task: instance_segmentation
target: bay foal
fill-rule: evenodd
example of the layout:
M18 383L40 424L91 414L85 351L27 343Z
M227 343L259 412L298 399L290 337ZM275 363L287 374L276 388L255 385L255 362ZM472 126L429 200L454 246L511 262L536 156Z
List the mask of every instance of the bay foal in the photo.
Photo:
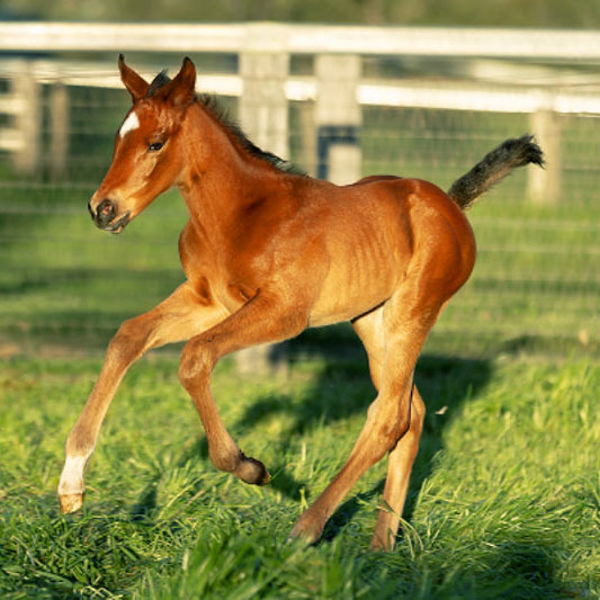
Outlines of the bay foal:
M128 367L149 349L185 339L178 376L194 402L205 429L212 463L246 482L261 485L270 481L264 464L242 453L222 422L210 391L209 378L215 363L226 354L258 344L284 341L308 328L349 320L366 348L372 380L378 393L367 414L366 422L344 467L295 525L291 534L311 543L318 540L329 517L362 474L387 453L389 468L372 548L392 549L407 492L408 480L419 443L425 408L413 381L414 367L427 335L446 303L468 278L475 262L475 240L463 209L513 168L542 161L541 151L529 137L506 141L454 184L448 194L426 181L388 176L369 177L345 188L290 172L282 160L257 148L218 112L212 100L195 94L196 73L193 63L187 57L173 81L161 73L149 84L119 58L121 79L134 101L117 134L112 165L88 206L97 227L117 234L163 191L177 185L189 210L189 221L180 235L179 250L186 281L152 311L124 322L109 345L99 378L66 443L66 459L58 490L64 514L81 508L84 492L83 473L112 398Z

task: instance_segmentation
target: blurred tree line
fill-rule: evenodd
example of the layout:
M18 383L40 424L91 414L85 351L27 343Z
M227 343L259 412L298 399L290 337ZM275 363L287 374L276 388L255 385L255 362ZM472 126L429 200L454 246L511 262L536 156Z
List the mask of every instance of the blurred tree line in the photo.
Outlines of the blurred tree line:
M215 22L265 20L291 22L351 23L377 25L445 25L468 26L547 27L600 28L600 0L219 0L215 2L182 0L8 0L0 0L0 18L35 18L59 20L170 22Z

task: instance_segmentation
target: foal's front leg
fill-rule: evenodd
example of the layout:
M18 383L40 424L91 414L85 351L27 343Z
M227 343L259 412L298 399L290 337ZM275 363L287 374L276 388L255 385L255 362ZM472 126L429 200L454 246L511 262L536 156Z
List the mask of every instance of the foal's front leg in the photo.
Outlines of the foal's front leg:
M184 283L172 295L150 312L123 323L109 345L102 370L95 386L78 420L68 436L66 444L66 458L58 489L62 513L70 513L79 509L83 503L84 485L83 475L86 464L94 450L101 425L120 382L131 364L149 349L173 342L184 340L224 318L226 313L219 306L203 304L189 284Z
M282 302L275 296L264 292L260 292L236 312L210 329L190 340L183 350L179 373L182 384L191 396L200 416L206 433L211 461L216 468L233 474L247 483L261 485L267 483L270 477L268 471L260 461L244 455L227 431L220 417L210 389L210 375L216 362L225 355L254 345L282 341L298 334L306 327L308 311L302 309L299 300L293 310L284 310Z

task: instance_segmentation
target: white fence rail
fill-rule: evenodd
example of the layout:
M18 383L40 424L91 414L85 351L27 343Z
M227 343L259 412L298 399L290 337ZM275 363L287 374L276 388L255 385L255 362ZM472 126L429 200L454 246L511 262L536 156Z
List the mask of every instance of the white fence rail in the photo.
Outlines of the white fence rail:
M512 58L520 61L525 58L569 61L600 60L600 32L573 30L546 30L414 27L388 27L295 25L274 23L224 24L218 25L146 24L15 23L0 23L0 51L139 51L191 53L204 52L239 53L247 51L267 52L283 52L291 54L321 54L326 53L372 55L439 56Z
M600 114L600 94L596 93L596 89L586 92L551 89L546 86L528 85L509 85L505 82L495 82L492 90L488 80L471 82L425 82L420 79L407 79L391 82L362 79L356 87L356 99L360 105L517 113L531 113L541 109L551 110L561 114ZM60 82L69 86L78 86L121 89L122 85L116 66L116 61L97 61L34 59L0 59L0 74L18 74L27 71L38 83L49 84ZM218 95L240 97L243 93L243 82L240 74L199 73L198 88ZM286 98L291 101L315 101L317 97L317 83L314 76L289 76L284 83ZM16 114L25 110L26 102L14 95L0 96L0 113ZM150 78L165 66L158 64L154 67L141 69L141 74ZM572 85L577 88L586 86L587 80L583 77Z

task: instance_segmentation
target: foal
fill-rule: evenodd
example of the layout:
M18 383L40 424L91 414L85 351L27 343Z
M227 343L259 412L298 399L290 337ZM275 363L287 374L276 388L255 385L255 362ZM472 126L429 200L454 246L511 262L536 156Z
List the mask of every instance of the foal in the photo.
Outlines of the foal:
M242 453L222 422L209 387L210 374L217 361L226 354L258 344L284 341L310 327L350 321L367 350L371 377L378 393L368 411L366 422L344 467L295 525L291 534L311 544L318 540L329 517L362 474L388 453L388 475L371 548L393 548L426 410L413 380L414 367L427 335L446 303L468 278L475 262L475 240L463 209L514 168L531 163L542 164L542 152L529 136L506 141L454 184L447 194L427 181L377 175L343 187L289 172L282 160L257 148L233 125L220 116L212 101L195 94L196 73L193 63L187 57L173 81L160 73L150 85L118 57L122 80L134 103L117 133L112 165L88 206L98 228L117 234L161 193L177 185L189 211L189 220L180 236L179 250L186 281L152 311L123 323L109 345L100 376L66 443L66 459L58 490L63 514L81 508L84 492L83 473L112 398L128 367L149 349L185 339L178 376L194 402L205 429L212 463L246 482L261 485L269 482L269 474L263 463Z

